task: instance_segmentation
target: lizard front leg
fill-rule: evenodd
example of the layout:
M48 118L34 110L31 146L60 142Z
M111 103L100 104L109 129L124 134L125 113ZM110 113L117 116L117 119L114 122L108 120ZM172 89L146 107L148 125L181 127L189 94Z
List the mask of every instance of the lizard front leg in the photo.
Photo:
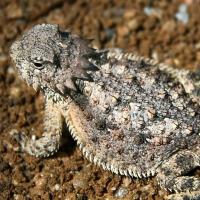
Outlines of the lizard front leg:
M63 120L61 114L51 100L46 100L45 107L44 127L44 131L41 137L37 139L35 137L29 138L23 133L14 133L14 136L18 143L20 144L21 150L26 152L30 154L31 155L38 157L47 157L54 154L59 148L62 134L62 130Z

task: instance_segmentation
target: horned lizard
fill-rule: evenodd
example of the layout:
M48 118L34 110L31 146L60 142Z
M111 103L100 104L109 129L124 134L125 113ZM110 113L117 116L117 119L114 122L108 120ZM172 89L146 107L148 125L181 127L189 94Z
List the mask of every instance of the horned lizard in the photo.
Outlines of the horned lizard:
M11 56L22 78L36 90L42 90L45 97L46 112L44 122L45 127L43 136L37 140L34 136L30 139L22 133L15 134L22 149L32 155L39 157L46 157L55 153L59 148L61 142L62 128L64 120L73 137L87 159L106 170L122 175L141 178L155 176L160 186L173 193L169 198L174 199L183 198L200 199L200 178L193 176L188 176L189 172L200 165L200 110L198 93L200 88L197 76L185 70L176 70L164 64L159 64L155 61L134 55L130 53L123 53L116 49L100 50L90 47L90 41L81 38L67 31L61 31L57 25L43 24L35 26L18 40L12 44L10 51Z

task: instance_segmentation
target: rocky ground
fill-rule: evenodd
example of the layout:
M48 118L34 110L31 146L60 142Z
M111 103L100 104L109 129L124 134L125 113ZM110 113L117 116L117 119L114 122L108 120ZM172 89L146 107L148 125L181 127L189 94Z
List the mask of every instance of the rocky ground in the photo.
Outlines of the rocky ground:
M0 3L0 199L15 199L19 200L26 199L63 199L68 200L75 199L79 200L96 199L106 199L157 200L164 199L167 193L158 187L154 178L144 180L130 179L114 175L110 172L106 172L90 163L84 158L69 134L65 131L65 137L61 150L55 155L47 159L38 159L22 153L15 152L16 144L8 133L14 129L25 131L28 134L32 134L40 135L42 132L43 100L42 96L38 93L37 94L22 81L19 78L9 59L8 50L10 45L24 30L29 28L38 23L55 23L85 37L94 39L94 45L101 48L115 47L124 48L129 52L133 52L148 57L152 57L180 68L183 67L198 70L200 66L200 2L191 0L183 1L178 0L160 1L154 1L152 5L154 9L153 13L149 14L148 1L142 0L130 1L132 0L79 0L75 1L71 0L55 0L47 1L43 0L37 1L31 0L27 1L23 0L2 0ZM175 16L179 9L180 4L184 2L188 4L187 14L189 18L185 21ZM200 175L200 170L196 170L196 176ZM143 10L146 8L146 14Z

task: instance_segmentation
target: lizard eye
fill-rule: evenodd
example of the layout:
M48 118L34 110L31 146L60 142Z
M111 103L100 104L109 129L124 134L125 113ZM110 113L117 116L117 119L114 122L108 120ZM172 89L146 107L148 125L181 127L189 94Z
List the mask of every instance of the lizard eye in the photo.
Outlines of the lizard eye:
M44 64L43 60L39 59L35 59L31 62L34 64L35 68L39 69L40 70L44 68Z
M43 69L44 68L43 63L35 62L33 63L36 68L39 69Z

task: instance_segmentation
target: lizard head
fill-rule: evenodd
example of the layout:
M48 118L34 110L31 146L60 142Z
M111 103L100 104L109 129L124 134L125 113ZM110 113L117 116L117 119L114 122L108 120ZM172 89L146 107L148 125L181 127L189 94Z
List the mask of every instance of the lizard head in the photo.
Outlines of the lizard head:
M75 81L78 78L87 80L91 81L91 78L87 71L97 70L96 66L95 66L89 61L90 55L95 54L95 50L88 46L90 42L89 40L84 40L79 37L68 32L61 31L57 25L43 24L41 25L37 25L23 35L20 39L16 41L11 45L10 52L11 57L15 64L21 77L30 85L34 87L35 90L42 89L45 93L45 90L49 89L60 93L64 95L70 90L76 90Z

